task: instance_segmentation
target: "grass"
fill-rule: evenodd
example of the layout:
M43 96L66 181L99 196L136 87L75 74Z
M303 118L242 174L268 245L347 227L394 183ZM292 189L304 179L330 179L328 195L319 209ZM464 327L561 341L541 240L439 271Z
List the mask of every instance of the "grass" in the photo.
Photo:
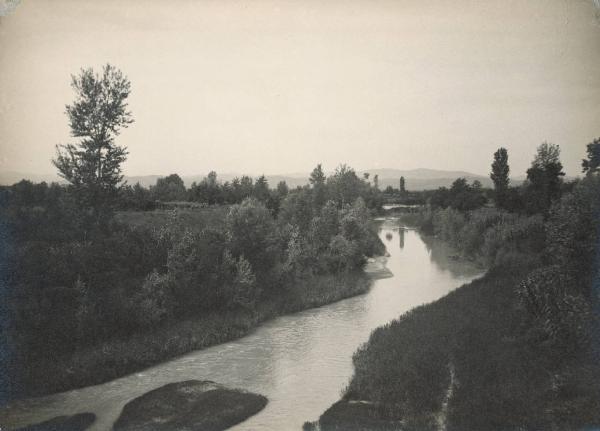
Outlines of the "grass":
M192 380L168 384L145 394L127 403L113 428L114 431L167 431L183 429L193 431L221 431L239 423L263 409L267 403L267 399L263 396L257 394L226 388L209 381L199 381Z
M361 271L346 274L318 276L302 280L286 288L275 298L259 304L255 312L245 312L235 311L206 314L192 319L177 321L144 333L140 333L127 337L114 339L70 355L49 361L42 358L27 369L28 374L24 378L24 395L37 396L102 383L143 369L147 367L192 351L229 341L246 335L261 323L277 316L327 304L349 297L367 292L371 284L371 277Z
M587 375L589 379L575 378L561 388L556 385L561 379L553 372L558 369L548 346L538 339L539 335L528 330L526 313L521 309L514 288L528 272L528 267L496 267L481 278L461 287L434 303L419 307L373 332L369 340L354 356L355 373L342 399L321 416L319 423L322 431L365 429L391 429L400 422L403 430L438 430L438 420L450 380L450 364L454 367L456 381L448 405L446 421L448 431L525 430L553 429L572 430L600 424L598 370L598 364L580 357L562 358L570 364L569 371L576 376ZM309 430L314 425L308 424L304 427Z

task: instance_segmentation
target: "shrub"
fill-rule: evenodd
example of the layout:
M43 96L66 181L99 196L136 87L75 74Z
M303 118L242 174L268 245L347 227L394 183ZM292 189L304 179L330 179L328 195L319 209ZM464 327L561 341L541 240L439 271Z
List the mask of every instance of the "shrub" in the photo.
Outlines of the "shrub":
M434 213L433 219L434 233L442 239L453 245L457 245L460 241L460 233L466 222L466 216L458 210L450 208L445 208Z
M161 322L169 317L173 310L173 298L168 274L160 274L156 271L152 271L146 278L137 297L137 304L135 311L138 323L142 326L153 326Z
M542 216L532 216L530 217L508 214L485 231L482 249L482 255L485 261L489 265L499 265L504 261L518 256L521 258L531 259L532 256L537 256L542 252L545 242L545 230Z

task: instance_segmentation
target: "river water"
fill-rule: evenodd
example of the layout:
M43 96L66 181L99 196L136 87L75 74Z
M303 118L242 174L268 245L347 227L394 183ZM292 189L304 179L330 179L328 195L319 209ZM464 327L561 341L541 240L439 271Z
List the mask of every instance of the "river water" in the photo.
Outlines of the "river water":
M39 398L18 401L0 411L0 426L2 430L42 421L58 415L92 412L98 417L90 431L109 430L119 414L124 404L148 391L171 382L193 379L215 381L233 388L240 388L265 395L270 401L264 410L232 429L237 430L267 431L300 430L305 421L313 421L340 397L352 374L352 353L367 340L372 330L416 306L433 301L481 274L481 270L455 258L446 245L430 238L422 238L416 231L400 227L396 219L387 219L381 225L379 235L386 245L389 255L386 265L394 277L376 280L369 293L325 306L277 318L262 325L249 335L240 339L188 354L137 373L102 384Z

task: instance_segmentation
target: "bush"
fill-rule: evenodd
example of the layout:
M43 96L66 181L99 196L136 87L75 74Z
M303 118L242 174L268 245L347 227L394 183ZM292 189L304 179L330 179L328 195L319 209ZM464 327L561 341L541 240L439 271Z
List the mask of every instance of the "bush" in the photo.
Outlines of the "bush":
M535 260L543 251L545 243L545 229L542 217L538 215L529 217L507 214L505 217L501 218L497 224L493 225L485 231L483 244L481 250L486 263L489 265L499 265L505 261L519 259Z
M137 297L135 311L139 325L143 327L156 325L171 316L173 309L173 298L171 290L170 281L168 275L154 271L147 276Z
M206 318L212 326L219 322L214 315L245 315L244 330L226 325L211 329L210 338L201 342L189 341L187 349L240 335L259 320L286 310L296 310L325 303L366 291L367 282L356 286L357 272L367 256L383 252L384 247L370 224L368 211L361 197L353 203L316 203L309 188L288 193L283 186L276 205L268 209L263 202L250 198L237 205L150 211L122 211L113 218L109 212L101 212L107 218L89 217L72 203L68 189L58 186L39 186L25 182L2 190L2 226L11 239L4 251L10 318L7 334L15 340L14 359L29 385L36 385L33 371L49 367L46 358L64 363L85 349L100 351L102 346L140 334L167 330L183 319ZM109 378L155 358L165 358L165 345L159 351L137 361L120 350L112 352L116 359L97 375ZM125 208L145 208L150 195L144 188L136 187L123 189L121 206ZM78 379L98 381L77 367L78 378L62 376L70 383L53 382L50 386L64 388ZM261 195L269 204L272 194L261 181ZM378 194L361 179L361 193ZM162 181L165 194L173 194L168 182ZM175 179L176 193L181 192L181 181ZM279 217L275 215L284 196ZM186 350L183 341L176 351Z
M465 257L472 259L486 266L493 266L511 262L518 266L539 264L542 258L542 254L545 244L545 228L542 216L522 216L494 208L481 208L473 211L463 212L450 208L433 210L426 209L416 213L402 215L402 219L405 223L415 225L425 234L434 234L451 245Z
M457 210L450 208L445 208L434 213L433 220L434 231L435 235L455 246L460 243L460 233L467 220L464 214Z

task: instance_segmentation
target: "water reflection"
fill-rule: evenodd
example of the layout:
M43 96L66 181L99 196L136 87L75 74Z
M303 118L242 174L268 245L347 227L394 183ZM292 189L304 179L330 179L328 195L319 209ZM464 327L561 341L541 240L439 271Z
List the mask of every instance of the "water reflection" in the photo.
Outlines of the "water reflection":
M373 329L397 317L415 306L432 301L479 274L478 269L447 257L450 251L434 240L420 237L416 231L399 228L396 220L389 219L382 222L379 235L386 242L389 255L387 266L395 277L377 280L369 293L323 307L281 317L268 322L249 335L241 339L189 354L134 374L104 384L37 399L20 401L0 411L0 422L4 429L41 421L54 416L89 411L96 413L98 419L91 430L109 430L126 402L150 390L170 382L191 379L209 379L233 387L237 387L263 394L269 398L269 403L263 411L233 429L238 430L300 430L305 421L317 419L320 414L339 398L341 390L346 386L352 373L352 353L366 340Z
M403 249L404 247L404 242L405 228L401 227L399 229L399 243L400 249Z
M465 264L464 260L461 259L457 251L455 250L446 243L434 237L430 236L422 235L421 239L428 250L431 262L444 271L449 271L456 277L474 276L482 270L473 264Z

